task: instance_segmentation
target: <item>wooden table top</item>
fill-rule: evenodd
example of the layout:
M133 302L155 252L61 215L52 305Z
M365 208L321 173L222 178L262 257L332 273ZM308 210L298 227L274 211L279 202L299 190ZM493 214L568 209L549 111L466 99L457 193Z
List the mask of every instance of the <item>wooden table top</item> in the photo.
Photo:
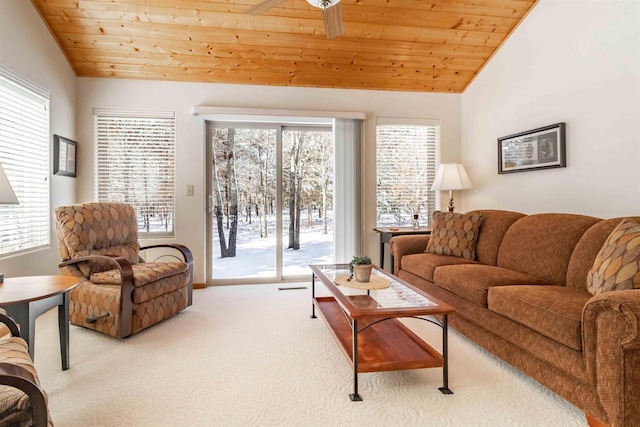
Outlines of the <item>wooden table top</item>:
M11 278L5 278L4 283L0 283L0 305L11 305L34 301L51 297L63 293L72 289L78 284L78 278L72 276L54 275L49 275L45 276L27 276Z
M417 230L412 227L377 227L373 229L373 230L379 233L390 233L395 235L412 234L429 234L432 230L428 227L421 227Z

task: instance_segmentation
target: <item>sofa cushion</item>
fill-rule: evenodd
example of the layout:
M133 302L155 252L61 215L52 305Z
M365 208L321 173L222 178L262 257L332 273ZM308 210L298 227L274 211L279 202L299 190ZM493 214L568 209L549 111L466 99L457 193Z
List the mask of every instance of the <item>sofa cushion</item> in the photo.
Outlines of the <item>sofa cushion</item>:
M138 230L135 212L131 206L115 203L88 203L55 208L54 213L56 220L56 229L62 260L75 259L91 255L111 255L124 257L132 264L139 262ZM86 278L94 273L103 271L113 268L113 264L106 260L99 259L79 263L78 267Z
M556 285L565 285L568 265L575 246L587 229L601 220L597 218L579 215L547 213L526 216L518 220L509 228L504 237L498 255L497 266L541 277Z
M488 296L488 308L494 312L532 329L553 340L576 350L582 351L581 318L583 309L591 296L588 291L562 286L502 286L489 289Z
M135 287L140 287L149 283L187 271L188 266L185 262L178 261L174 262L141 263L132 265L134 284ZM91 274L90 281L95 284L121 284L121 277L119 269L112 269L107 271Z
M476 264L477 262L472 260L446 255L442 255L426 253L421 253L417 254L404 255L401 259L401 270L406 271L429 281L434 282L434 274L436 267L448 265L471 264Z
M587 277L587 290L594 295L603 292L616 290L640 288L640 224L630 219L624 219L610 234L600 250Z
M444 266L436 268L434 276L434 284L449 291L463 298L480 306L487 307L487 299L488 289L495 286L518 285L547 285L550 283L539 277L506 269L500 267L477 264L463 264L459 265Z
M481 227L476 244L476 260L482 264L493 265L497 265L498 252L504 236L510 226L525 215L520 213L508 211L496 210L482 210L482 222Z
M474 211L463 214L437 211L433 213L432 230L429 241L425 252L442 255L451 255L468 259L475 260L475 246L482 218L482 214L478 211Z

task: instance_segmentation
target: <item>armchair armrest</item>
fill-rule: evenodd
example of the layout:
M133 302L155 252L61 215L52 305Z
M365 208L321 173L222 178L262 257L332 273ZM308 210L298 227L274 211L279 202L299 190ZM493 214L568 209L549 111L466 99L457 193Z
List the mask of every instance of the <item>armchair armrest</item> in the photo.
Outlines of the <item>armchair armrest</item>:
M585 307L582 314L583 338L583 348L587 373L600 400L606 419L602 420L613 426L621 426L640 425L640 352L640 290L634 289L601 293L591 298Z
M188 292L187 306L192 305L192 299L194 278L193 267L193 257L192 253L186 246L179 244L157 244L139 248L141 251L158 248L170 248L178 250L182 254L184 261L188 266L189 277Z
M60 268L86 261L93 260L103 259L114 265L119 271L121 276L120 309L119 315L120 323L118 330L119 338L128 337L131 333L132 327L133 305L133 294L134 288L133 271L130 262L125 258L118 256L96 255L91 255L68 260L58 265ZM88 322L95 322L95 318L86 317Z
M29 397L33 410L33 425L36 427L46 427L48 424L48 414L46 401L44 393L38 385L38 382L31 372L21 366L5 362L0 362L0 384L16 388L24 392Z
M424 252L430 237L429 235L402 235L393 237L390 242L390 249L392 257L394 261L394 272L397 274L400 270L401 258L406 255Z
M18 326L14 320L5 314L4 313L0 313L0 322L5 324L5 325L9 330L12 336L16 337L20 337L19 329Z

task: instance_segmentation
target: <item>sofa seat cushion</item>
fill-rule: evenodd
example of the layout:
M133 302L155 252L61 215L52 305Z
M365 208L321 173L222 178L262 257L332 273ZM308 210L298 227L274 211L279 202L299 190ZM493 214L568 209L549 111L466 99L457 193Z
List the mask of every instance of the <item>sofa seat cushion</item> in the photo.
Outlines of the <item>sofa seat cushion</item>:
M429 281L433 282L435 269L440 266L466 264L477 264L476 261L454 256L425 253L421 253L417 254L404 255L401 259L401 269Z
M592 296L588 291L564 286L503 286L490 288L488 295L488 308L492 311L540 333L553 340L578 351L582 351L582 337L581 326L582 311L588 301Z
M185 262L178 261L174 262L140 263L131 265L133 271L134 283L134 287L140 287L152 282L187 271L188 266ZM121 284L121 277L119 269L112 269L107 271L91 274L90 281L95 284Z
M138 304L172 293L188 285L190 277L188 271L184 271L184 272L157 280L135 288L133 294L133 303ZM181 309L186 308L186 305L180 308ZM156 313L159 317L162 313Z
M487 297L489 288L497 286L520 285L550 285L547 281L535 276L499 267L480 264L464 264L460 265L441 266L436 269L434 275L434 284L455 294L462 298L483 307L487 307Z

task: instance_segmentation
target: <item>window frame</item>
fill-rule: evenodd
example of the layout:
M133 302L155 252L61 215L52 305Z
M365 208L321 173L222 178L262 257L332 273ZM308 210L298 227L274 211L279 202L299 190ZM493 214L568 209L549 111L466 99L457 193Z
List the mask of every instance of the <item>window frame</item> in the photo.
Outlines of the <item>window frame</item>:
M439 119L420 119L376 117L376 227L392 226L411 227L412 214L407 214L407 219L401 223L389 224L382 224L379 222L380 172L380 149L382 141L380 139L381 128L407 128L418 127L431 128L435 134L432 148L427 148L425 153L428 162L432 161L433 170L427 173L425 188L426 186L427 204L418 202L417 206L413 209L413 213L419 212L419 220L420 226L430 226L433 212L440 209L440 191L431 191L431 187L440 163L441 124ZM427 137L427 143L430 143L430 138Z
M5 246L15 248L4 251L5 243L0 245L0 259L51 247L51 181L50 177L51 133L51 96L50 92L3 66L0 66L0 85L3 91L11 92L15 95L14 99L5 98L5 102L16 103L16 107L27 107L31 104L37 104L45 112L32 110L30 115L22 120L12 120L13 116L7 113L0 118L0 125L7 125L4 136L0 132L0 154L5 172L19 201L18 205L0 205L0 230L0 234L8 235L6 230L18 223L21 217L24 224L29 224L26 231L20 230L14 232L20 238ZM28 119L30 123L19 128L15 124L23 123ZM42 124L39 129L34 124Z

